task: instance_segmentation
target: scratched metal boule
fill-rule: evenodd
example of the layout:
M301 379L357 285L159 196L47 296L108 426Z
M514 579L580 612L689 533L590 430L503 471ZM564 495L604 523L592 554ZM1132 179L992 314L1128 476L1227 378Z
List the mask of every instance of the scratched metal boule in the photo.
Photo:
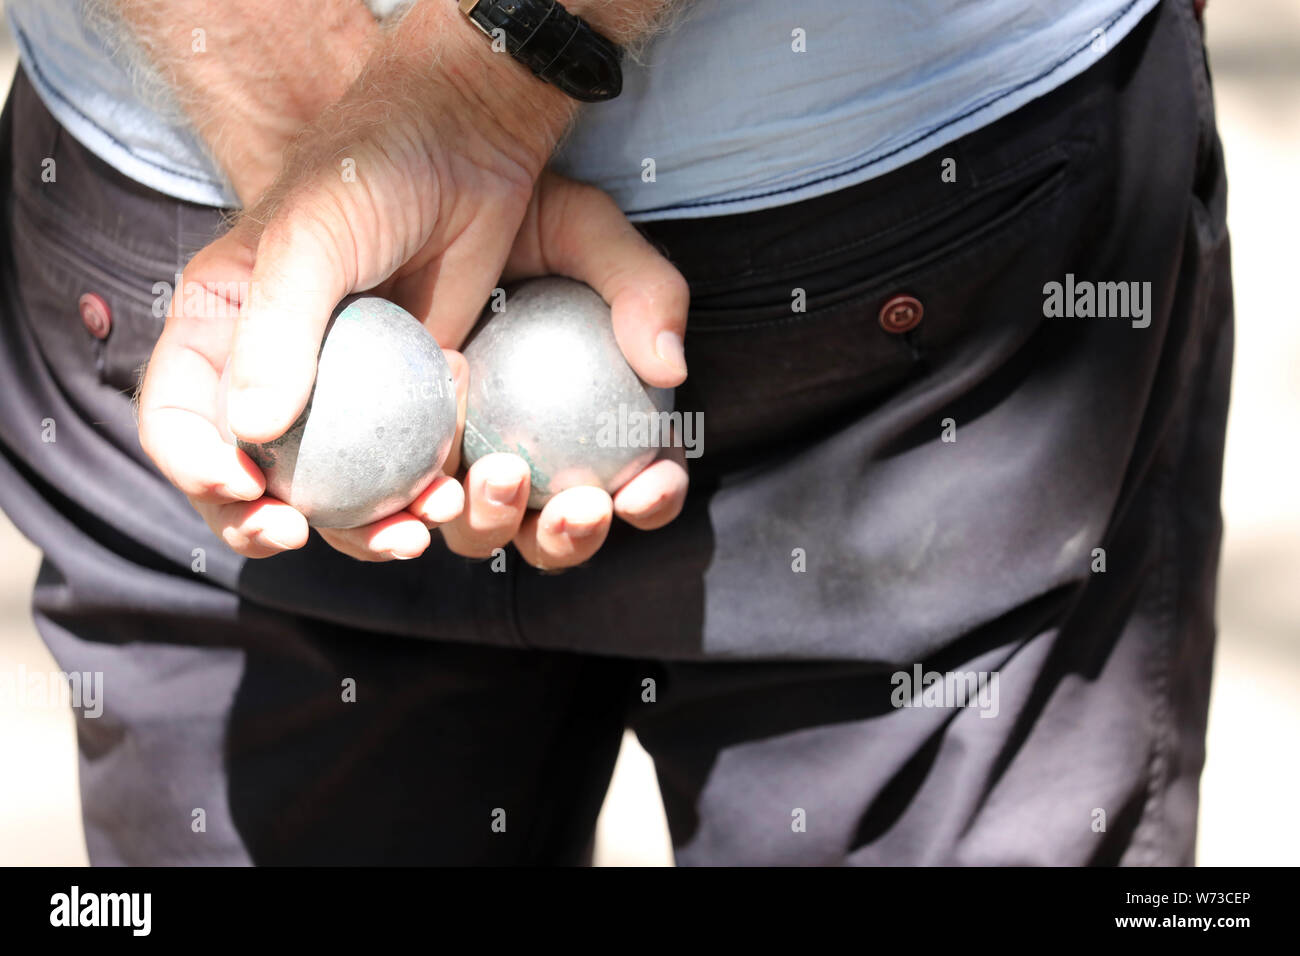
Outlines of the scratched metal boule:
M521 456L530 467L529 508L540 508L563 489L581 485L594 485L612 493L653 460L659 449L644 439L650 429L638 433L635 425L655 419L661 423L673 406L673 390L647 386L626 363L613 333L610 308L592 288L571 279L553 277L526 281L506 293L504 312L486 311L464 351L470 370L463 457L467 466L490 452L510 452Z
M450 369L437 343L414 316L392 302L373 296L352 296L342 302L333 315L322 343L313 393L305 411L283 436L263 444L239 443L265 473L267 493L298 508L314 527L343 529L366 524L404 509L432 480L448 454L456 427L456 394Z

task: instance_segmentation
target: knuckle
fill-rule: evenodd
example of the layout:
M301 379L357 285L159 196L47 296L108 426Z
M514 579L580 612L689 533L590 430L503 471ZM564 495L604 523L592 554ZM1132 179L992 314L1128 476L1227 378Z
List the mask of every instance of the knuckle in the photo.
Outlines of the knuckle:
M204 480L187 480L183 478L173 479L173 484L193 502L211 503L220 505L229 502L229 498L220 484Z
M655 297L661 299L674 316L685 317L689 308L690 296L690 290L688 282L677 269L665 261L666 268L662 277L655 284Z
M238 554L245 556L251 556L249 552L253 546L249 538L236 527L228 525L220 529L220 536L225 544Z
M587 183L575 182L571 185L567 197L575 208L584 210L592 214L602 214L606 215L614 213L622 217L622 212L609 194L597 187Z

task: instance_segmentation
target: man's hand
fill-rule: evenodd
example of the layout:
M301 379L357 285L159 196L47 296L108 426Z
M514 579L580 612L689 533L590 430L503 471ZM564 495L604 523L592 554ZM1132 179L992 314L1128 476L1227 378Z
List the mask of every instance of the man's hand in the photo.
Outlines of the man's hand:
M676 363L666 362L656 350L654 329L680 340L690 296L684 279L630 224L607 194L547 172L540 180L506 263L504 280L559 273L585 281L614 306L614 330L625 354L644 379L656 372L661 383L676 385ZM669 523L680 513L689 484L682 448L671 448L617 491L612 500L602 489L576 487L556 495L541 511L525 512L530 489L529 467L514 454L494 453L477 461L464 479L468 507L453 521L442 526L443 537L453 552L482 558L512 540L530 565L555 570L585 562L603 545L613 514L642 530L651 530ZM464 408L453 448L459 453ZM454 474L456 460L446 466Z
M285 432L310 397L321 336L336 302L351 292L373 289L417 315L445 347L459 345L501 277L564 273L592 285L612 305L615 334L630 364L649 384L672 388L685 378L682 338L689 295L681 275L649 246L602 192L552 177L533 187L576 106L491 47L448 4L421 3L379 42L369 64L339 102L325 109L288 149L280 176L234 231L196 256L183 279L220 291L247 285L234 321L171 315L155 352L141 399L141 442L163 471L191 497L214 529L242 553L261 556L306 543L306 522L294 509L263 496L262 478L248 458L228 444L218 447L216 382L229 357L228 424L237 437L261 443ZM559 568L588 558L603 541L615 504L599 489L574 489L524 521L525 463L512 456L490 456L470 471L464 513L444 531L450 547L467 555L488 553L515 534L522 553L536 564ZM357 558L415 557L429 544L428 526L448 522L457 493L443 480L404 513L361 529L322 534L333 546ZM654 527L676 516L686 489L682 464L664 460L651 466L619 495L618 512L641 527ZM628 6L658 6L653 0L635 0Z
M287 504L266 496L263 476L248 456L224 439L219 383L231 354L245 294L256 280L257 231L249 219L198 254L186 268L149 367L140 398L140 436L146 452L231 548L252 558L303 547L309 535L305 518ZM614 513L643 531L663 526L680 512L688 485L682 450L674 448L636 476L612 498L597 488L574 488L557 495L541 512L525 512L529 489L528 465L515 455L494 453L475 463L460 485L445 476L436 479L406 511L362 528L319 532L335 548L362 561L416 557L430 544L429 529L440 526L449 548L465 556L484 557L513 540L528 562L553 570L586 561L602 545ZM623 304L615 313L615 334L640 352L642 366L660 361L640 334L642 323L666 316L675 335L685 319L688 291L679 273L634 229L606 194L547 172L540 179L503 267L505 281L536 275L563 274L585 281L610 301ZM447 352L458 388L459 427L445 471L456 473L465 412L466 364L459 352Z
M373 289L405 306L432 330L442 346L455 347L464 339L497 283L540 173L576 108L572 100L531 76L504 53L496 53L449 3L420 3L393 29L347 95L328 110L290 147L282 174L248 216L260 224L250 301L238 326L233 351L229 412L232 431L248 441L266 441L281 434L297 418L310 392L321 335L335 304L350 292ZM625 282L610 300L621 345L631 365L651 384L671 388L686 377L681 344L685 297ZM599 260L606 271L620 269L603 249L562 249L565 258Z

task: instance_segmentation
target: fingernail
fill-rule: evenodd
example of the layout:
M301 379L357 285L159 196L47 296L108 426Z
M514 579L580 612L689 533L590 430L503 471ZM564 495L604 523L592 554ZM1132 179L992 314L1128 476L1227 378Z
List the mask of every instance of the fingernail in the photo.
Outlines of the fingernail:
M292 550L289 545L279 541L265 532L264 530L260 530L254 533L253 537L260 541L265 546L277 548L281 550Z
M640 500L633 499L631 503L625 500L620 503L626 513L640 517L648 516L663 506L668 499L668 493L661 491L642 496Z
M522 478L518 478L511 481L503 482L488 480L484 482L484 491L487 498L491 503L500 506L506 506L512 504L518 493L522 483Z
M594 522L573 523L563 517L549 527L549 532L556 535L563 534L573 539L581 539L592 535L600 525L600 521Z
M369 540L368 547L375 553L390 555L395 558L414 557L421 553L426 542L422 533L413 530L409 523L401 522L382 529ZM409 544L412 550L406 549Z
M248 501L256 500L263 493L256 483L245 474L230 482L224 483L217 489L219 494L228 497Z
M436 492L427 500L423 509L418 515L427 524L440 525L454 520L464 509L464 495L460 485L452 480Z
M672 330L663 330L657 336L655 342L655 350L660 359L680 373L684 375L687 370L682 337Z

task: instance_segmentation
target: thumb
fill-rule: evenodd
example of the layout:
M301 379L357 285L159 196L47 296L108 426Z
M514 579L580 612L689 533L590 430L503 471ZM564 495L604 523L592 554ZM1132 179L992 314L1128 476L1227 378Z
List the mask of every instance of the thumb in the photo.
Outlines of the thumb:
M689 305L689 286L680 272L641 235L606 193L547 171L539 181L534 202L527 215L535 218L537 249L524 254L517 247L510 263L516 276L541 262L549 271L573 277L590 285L611 305L614 333L626 360L647 384L664 388L680 385L687 375L683 341ZM529 222L520 233L527 235Z
M315 379L317 359L324 331L335 306L352 287L355 278L343 263L355 262L355 253L348 249L348 232L334 204L322 200L328 195L323 190L308 193L305 199L281 204L260 234L247 302L236 325L232 346L227 418L232 433L248 442L266 442L284 433L300 415L310 396Z

